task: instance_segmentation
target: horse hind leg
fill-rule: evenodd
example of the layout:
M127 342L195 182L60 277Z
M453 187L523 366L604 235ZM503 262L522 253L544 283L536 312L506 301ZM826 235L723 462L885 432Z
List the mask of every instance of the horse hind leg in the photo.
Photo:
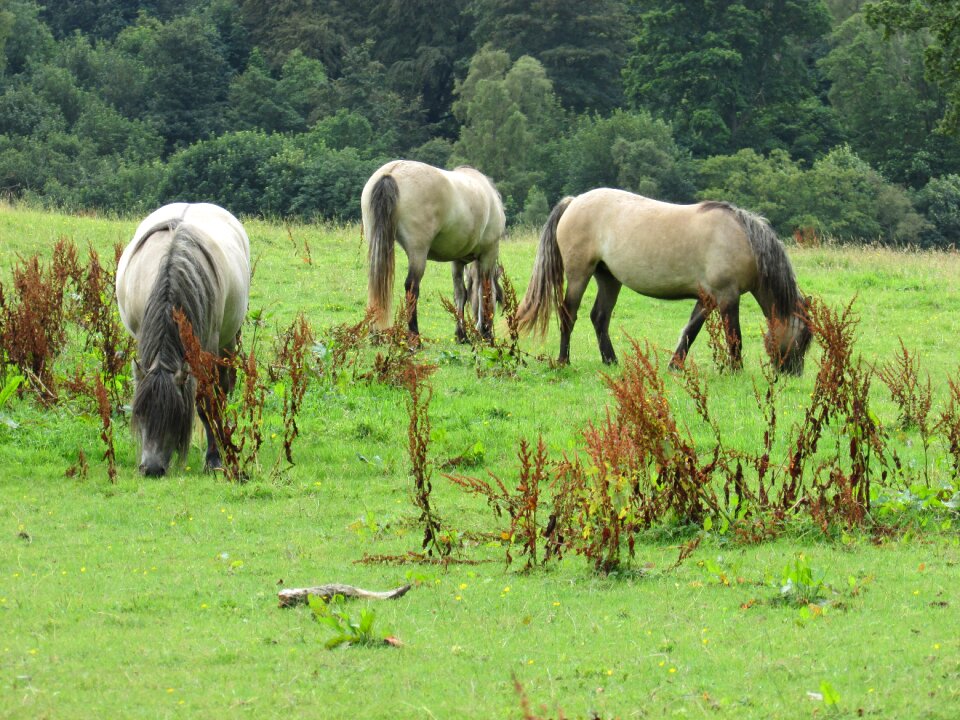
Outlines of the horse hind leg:
M609 334L609 327L613 311L623 284L614 277L606 267L600 264L594 274L597 283L598 291L595 302L590 315L596 334L602 361L606 364L617 364L617 358Z
M457 313L456 324L456 340L459 344L467 342L467 336L464 327L464 310L468 294L468 290L464 282L464 263L456 260L451 263L454 294L454 302Z
M418 315L417 310L421 281L425 270L426 260L417 258L409 258L409 264L408 273L404 285L406 297L406 309L408 316L408 331L411 338L414 342L419 341Z
M689 350L701 329L709 312L705 307L702 301L698 300L695 305L688 322L682 331L678 344L670 363L671 369L680 369L684 364Z
M560 311L560 347L558 359L558 363L562 365L569 364L569 352L570 340L576 320L579 307L588 282L592 272L571 277L568 273L567 280L567 287L565 295Z

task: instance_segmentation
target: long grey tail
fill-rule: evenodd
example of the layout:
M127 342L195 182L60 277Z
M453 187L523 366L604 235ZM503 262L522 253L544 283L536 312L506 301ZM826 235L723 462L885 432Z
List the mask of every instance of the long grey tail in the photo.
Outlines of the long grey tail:
M389 174L385 174L377 181L372 190L371 202L372 225L370 232L368 259L369 264L368 287L368 308L373 310L376 326L382 329L390 326L391 303L394 279L394 268L395 262L394 247L397 237L397 224L396 211L399 199L399 188L395 179Z
M547 332L551 315L555 306L559 314L562 301L564 274L564 267L557 240L557 225L573 198L569 196L563 198L556 204L546 222L541 233L532 275L523 300L517 311L518 324L521 332L525 334L532 331L541 338Z

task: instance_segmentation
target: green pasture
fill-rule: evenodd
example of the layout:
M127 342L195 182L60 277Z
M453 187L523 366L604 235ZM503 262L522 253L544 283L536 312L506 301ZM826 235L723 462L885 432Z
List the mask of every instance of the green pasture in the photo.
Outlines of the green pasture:
M472 538L459 555L475 564L432 565L359 563L367 555L401 555L421 548L409 469L405 391L348 378L337 384L315 379L307 393L292 468L280 461L280 399L268 397L259 474L241 486L204 473L200 431L185 465L162 479L145 480L136 473L137 451L123 419L116 422L118 483L108 481L98 418L86 401L72 398L46 410L29 399L11 398L0 410L0 718L316 717L321 718L524 718L522 687L532 717L960 718L960 519L953 510L898 505L893 532L837 531L827 537L811 523L798 521L770 542L748 545L719 532L684 527L655 527L642 537L631 566L615 576L597 577L583 558L571 557L527 573L504 567L502 546ZM514 377L478 376L472 351L453 342L453 323L438 299L452 294L447 266L429 265L421 296L422 359L436 364L430 409L433 504L448 527L475 537L502 527L482 500L466 495L442 476L442 462L467 453L474 463L459 472L516 482L518 440L544 438L551 460L577 451L586 424L602 420L610 400L596 346L586 297L573 338L570 368L555 369L533 356L557 352L556 331L542 344L524 340L529 362ZM958 375L960 256L857 247L789 248L802 288L837 309L852 301L860 318L857 347L865 363L888 363L903 342L930 375L936 412L947 400L947 379ZM303 311L316 332L362 319L365 305L365 251L358 227L248 222L256 265L250 309L260 315L259 346L268 353L273 337ZM762 382L762 315L748 296L742 307L745 371L733 377L714 369L704 335L691 353L707 380L711 406L728 446L756 450L765 429L753 395ZM112 258L113 245L126 242L138 220L66 216L0 206L0 281L6 286L18 257L47 253L60 236ZM277 589L331 582L382 590L413 582L413 590L395 602L345 602L347 614L375 611L374 632L398 637L403 646L324 647L332 633L307 608L277 609ZM630 350L628 336L657 346L678 417L708 449L708 437L664 366L692 306L651 300L623 292L613 318L611 333L621 358ZM891 432L913 477L876 492L894 498L911 482L956 486L946 448L937 438L924 462L916 430L895 430L899 414L881 381L873 380L872 409ZM781 380L781 433L800 420L809 399L820 351L814 346L803 378ZM515 232L501 249L502 263L520 293L526 287L537 243L534 231ZM789 568L812 571L825 609L778 601ZM64 476L82 449L90 465L86 478ZM692 556L677 564L680 544L703 537ZM397 289L405 269L399 254Z

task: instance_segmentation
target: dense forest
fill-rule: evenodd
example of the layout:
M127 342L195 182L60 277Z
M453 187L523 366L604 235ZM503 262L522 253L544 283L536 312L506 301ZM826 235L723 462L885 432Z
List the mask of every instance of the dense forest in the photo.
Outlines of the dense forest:
M511 222L538 223L557 198L599 186L616 186L674 202L722 198L767 215L781 233L928 246L952 246L960 236L960 164L953 28L960 17L957 1L857 0L414 0L78 0L68 1L0 0L0 194L69 210L132 213L175 199L216 201L238 214L355 220L363 181L385 160L402 156L448 167L468 163L490 175L501 189Z

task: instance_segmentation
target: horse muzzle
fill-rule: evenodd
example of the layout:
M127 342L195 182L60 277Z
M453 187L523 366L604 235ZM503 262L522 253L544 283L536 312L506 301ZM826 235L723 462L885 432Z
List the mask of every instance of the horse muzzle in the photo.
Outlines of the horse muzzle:
M156 461L144 461L139 466L139 470L142 475L149 477L161 477L165 475L166 471L166 466Z

